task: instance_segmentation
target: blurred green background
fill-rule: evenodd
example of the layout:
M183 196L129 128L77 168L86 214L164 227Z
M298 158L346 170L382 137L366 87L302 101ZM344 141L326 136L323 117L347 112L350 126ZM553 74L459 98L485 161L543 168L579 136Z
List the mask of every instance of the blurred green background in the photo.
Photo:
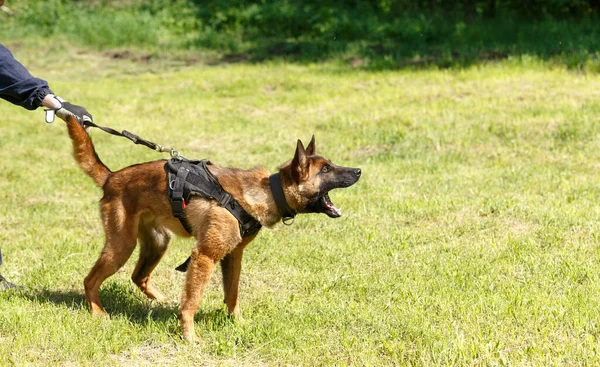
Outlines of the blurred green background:
M424 1L406 0L301 1L297 0L252 1L230 0L205 1L191 0L149 0L103 1L32 0L28 1L10 1L6 4L12 10L13 16L0 12L2 39L36 36L68 37L69 41L100 49L127 47L150 49L155 54L170 53L180 50L214 50L225 61L259 61L277 59L310 62L325 60L340 60L362 68L381 69L415 67L460 67L487 61L527 55L566 65L570 68L599 71L600 28L599 23L600 0L533 0L527 1L507 0L463 1L435 0Z

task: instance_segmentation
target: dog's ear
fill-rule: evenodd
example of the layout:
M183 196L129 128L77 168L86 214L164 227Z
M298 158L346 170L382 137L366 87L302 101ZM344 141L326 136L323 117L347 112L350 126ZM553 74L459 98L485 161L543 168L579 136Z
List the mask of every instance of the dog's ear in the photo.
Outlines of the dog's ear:
M300 182L301 180L306 178L308 171L306 153L303 143L298 138L296 152L291 164L292 176L296 182Z
M306 148L306 154L307 156L311 156L316 154L315 149L315 138L314 133L310 142Z

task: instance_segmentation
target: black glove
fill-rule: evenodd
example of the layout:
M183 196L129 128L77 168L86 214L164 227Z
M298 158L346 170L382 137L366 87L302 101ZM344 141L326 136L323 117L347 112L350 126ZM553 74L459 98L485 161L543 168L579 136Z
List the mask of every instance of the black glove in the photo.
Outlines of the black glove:
M66 121L67 116L72 115L76 117L81 124L85 124L85 122L93 122L93 117L84 107L72 104L68 102L64 101L60 103L63 105L60 109L56 111L57 116Z
M50 102L51 107L45 110L46 114L46 122L50 123L54 121L55 115L66 121L68 116L74 116L79 122L81 124L85 126L86 122L93 122L93 117L84 107L72 104L68 102L57 96L54 96L54 101Z

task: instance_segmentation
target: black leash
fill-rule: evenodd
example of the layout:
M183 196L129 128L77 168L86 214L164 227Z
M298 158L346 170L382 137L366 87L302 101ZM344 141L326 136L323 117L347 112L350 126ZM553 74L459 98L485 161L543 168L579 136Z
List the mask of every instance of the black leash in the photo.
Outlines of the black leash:
M48 123L52 123L57 115L66 121L66 117L70 115L76 118L79 123L85 128L90 127L94 127L112 135L124 137L136 144L140 144L159 152L170 152L172 158L178 159L182 158L179 152L171 148L167 148L155 143L151 142L125 130L121 132L108 127L99 126L92 122L92 118L85 109L80 106L73 105L57 96L54 97L59 105L57 108L49 108L45 110L45 121ZM83 113L83 117L78 117Z
M159 152L169 152L173 158L179 159L183 158L178 151L174 149L165 147L161 145L144 139L132 133L125 130L120 132L109 127L100 126L90 121L84 120L82 124L85 127L94 127L112 135L124 137L130 140L135 144L143 145L151 149L155 150Z

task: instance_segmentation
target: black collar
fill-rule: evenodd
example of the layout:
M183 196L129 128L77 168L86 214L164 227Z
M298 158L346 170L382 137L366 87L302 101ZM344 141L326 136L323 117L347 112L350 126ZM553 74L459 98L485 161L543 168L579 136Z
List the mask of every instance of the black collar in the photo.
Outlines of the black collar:
M293 224L295 217L296 213L290 208L286 200L284 193L280 175L279 173L275 173L277 174L270 175L269 178L270 189L279 212L282 218L282 222L287 225Z

